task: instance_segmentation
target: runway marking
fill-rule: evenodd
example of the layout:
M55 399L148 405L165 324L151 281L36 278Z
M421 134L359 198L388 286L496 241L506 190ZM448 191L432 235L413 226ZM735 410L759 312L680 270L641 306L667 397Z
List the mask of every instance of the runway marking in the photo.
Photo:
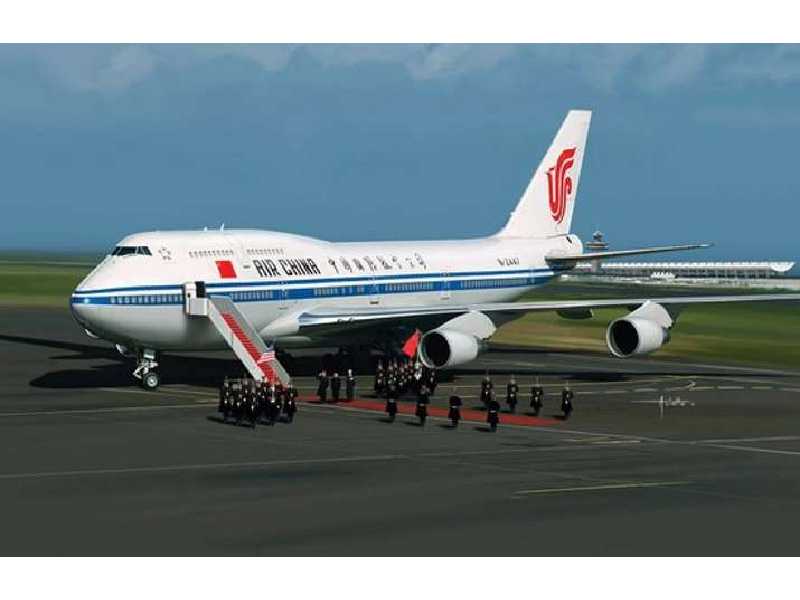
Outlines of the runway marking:
M773 454L783 455L800 456L800 451L779 450L747 446L742 446L719 444L700 444L708 447L722 449L751 452Z
M743 383L750 385L755 383L769 385L774 385L778 383L782 383L792 385L792 383L783 381L776 381L776 378L769 379L750 377L745 377L729 375L712 375L708 377ZM791 377L793 381L798 376L793 374L786 373L781 375L781 379L785 379Z
M123 412L140 412L144 411L157 410L181 408L197 408L198 404L201 402L205 405L213 405L214 402L198 401L196 403L188 404L152 405L116 407L79 409L48 410L30 411L0 413L0 418L7 417L40 416L82 414L93 414Z
M700 444L722 444L737 443L754 442L787 441L795 441L800 440L800 436L770 436L766 437L729 438L727 438L698 440L693 443Z
M148 473L210 470L232 468L252 468L304 464L348 463L353 462L368 462L407 459L407 455L371 455L347 457L274 460L276 461L263 461L195 464L141 467L129 467L94 469L89 469L0 474L0 480L21 479L34 479L60 477Z
M658 392L657 388L637 388L632 391L640 393L647 392Z
M740 390L744 389L744 386L717 386L718 391L719 390Z
M615 440L607 440L593 441L590 443L597 445L603 445L626 444L636 444L641 443L641 440L635 439L617 439Z
M590 486L555 488L548 488L528 490L522 490L513 492L512 496L521 496L578 492L620 490L638 489L658 487L677 486L690 484L690 481L666 481L664 482L636 482Z
M163 387L158 390L150 391L136 389L118 388L112 388L103 387L94 389L101 391L117 393L126 393L152 396L161 395L181 395L202 396L208 398L212 398L216 397L206 392L192 391L182 390L166 389Z
M773 388L773 386L760 385L758 386L752 386L752 389L755 390L772 390Z
M800 388L781 388L781 391L785 391L789 392L800 393Z

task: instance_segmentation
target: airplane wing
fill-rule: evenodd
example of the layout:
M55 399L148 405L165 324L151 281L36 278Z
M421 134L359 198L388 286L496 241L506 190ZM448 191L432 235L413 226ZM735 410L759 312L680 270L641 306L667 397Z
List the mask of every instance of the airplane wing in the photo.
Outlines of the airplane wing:
M552 300L526 302L482 303L459 305L427 306L394 308L388 307L363 307L321 308L308 310L298 316L300 330L305 332L318 327L332 330L379 325L428 322L434 327L450 318L470 312L479 312L489 315L511 315L531 312L552 311L568 314L577 314L597 308L621 307L633 310L648 302L663 305L674 317L683 307L696 304L743 302L773 302L800 301L800 293L782 293L774 294L735 295L606 299Z
M573 265L577 262L602 259L616 258L634 255L682 251L710 248L713 245L709 243L698 244L676 245L624 250L593 252L569 255L567 254L552 254L545 257L546 261L552 266L557 267L568 267Z

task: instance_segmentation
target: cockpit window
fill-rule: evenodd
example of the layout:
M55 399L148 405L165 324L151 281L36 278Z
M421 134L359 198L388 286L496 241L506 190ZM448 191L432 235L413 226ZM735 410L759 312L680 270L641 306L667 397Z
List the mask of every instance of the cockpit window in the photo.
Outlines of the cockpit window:
M112 253L112 256L120 256L137 254L150 256L151 254L149 247L145 246L116 246Z

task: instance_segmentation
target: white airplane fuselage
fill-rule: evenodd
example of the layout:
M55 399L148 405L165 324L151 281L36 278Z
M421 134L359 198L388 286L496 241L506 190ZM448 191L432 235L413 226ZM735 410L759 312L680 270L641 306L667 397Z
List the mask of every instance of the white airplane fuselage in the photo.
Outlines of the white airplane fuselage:
M562 252L573 254L582 252L581 242L573 233L545 239L491 237L459 241L382 242L333 243L297 235L255 230L223 230L215 231L152 232L129 235L81 283L70 298L73 315L90 333L123 346L164 350L207 350L227 347L223 339L207 320L188 317L184 310L184 283L204 282L208 296L227 295L262 336L281 345L312 345L321 341L283 331L275 325L304 312L329 306L339 308L410 307L456 305L513 300L549 282L560 273L547 265L545 255ZM338 341L346 343L350 335Z

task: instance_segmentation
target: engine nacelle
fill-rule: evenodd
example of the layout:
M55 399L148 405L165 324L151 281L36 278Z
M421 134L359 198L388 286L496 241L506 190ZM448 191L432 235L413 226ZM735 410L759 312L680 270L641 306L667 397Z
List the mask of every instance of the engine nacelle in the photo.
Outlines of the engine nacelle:
M422 362L427 368L442 368L454 366L468 362L476 358L480 352L482 343L477 337L457 331L445 329L439 329L428 332L421 338L419 346L419 355Z
M645 354L655 351L669 341L669 330L653 320L640 317L634 317L628 316L611 322L606 332L606 340L608 348L614 356L624 358L633 355Z

